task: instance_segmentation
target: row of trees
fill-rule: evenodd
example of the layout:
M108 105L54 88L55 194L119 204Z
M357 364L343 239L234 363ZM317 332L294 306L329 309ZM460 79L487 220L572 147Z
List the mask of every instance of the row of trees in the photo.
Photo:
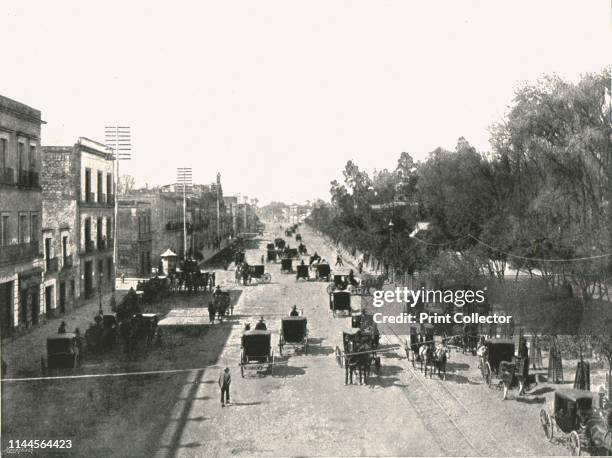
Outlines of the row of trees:
M491 128L491 152L479 152L464 138L459 139L453 151L437 147L423 162L416 162L410 154L402 152L394 170L381 170L368 174L351 161L346 164L342 180L331 182L331 202L316 201L309 223L349 248L369 254L407 273L419 273L460 282L481 278L494 278L503 282L509 268L540 275L552 288L564 286L583 300L608 296L607 284L612 274L612 181L612 148L609 69L597 74L588 74L575 84L553 76L519 88L507 117ZM429 223L428 229L410 237L420 221Z

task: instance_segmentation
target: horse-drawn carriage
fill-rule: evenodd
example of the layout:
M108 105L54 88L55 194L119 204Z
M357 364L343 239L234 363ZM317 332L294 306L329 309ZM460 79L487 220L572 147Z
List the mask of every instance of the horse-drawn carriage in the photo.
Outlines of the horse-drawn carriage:
M299 258L299 253L297 248L291 248L287 246L283 249L282 255L286 258Z
M329 264L315 264L314 266L315 272L315 276L317 280L329 281L331 276L331 268Z
M277 238L274 240L274 244L276 248L282 250L285 248L286 244L285 240L281 238Z
M309 266L304 264L302 264L296 266L296 280L300 280L298 279L303 278L309 281L310 277Z
M515 346L514 341L510 339L493 338L485 342L487 350L481 362L481 374L483 379L489 387L491 387L493 378L494 375L501 379L501 375L500 367L502 362L512 362L515 354Z
M300 242L302 241L302 237L300 233L297 233L295 236L295 238L296 242Z
M337 273L333 275L333 279L331 283L327 286L327 292L330 293L337 290L344 291L348 291L354 293L359 286L359 281L353 276L352 278L350 274L337 274Z
M275 244L273 243L267 243L266 248L266 250L275 250L276 248Z
M79 362L79 351L77 339L77 335L72 333L55 334L48 337L46 346L47 350L47 358L45 364L47 369L72 369L76 368Z
M279 340L279 352L281 356L285 346L291 346L295 348L301 347L305 355L308 349L308 336L307 321L306 317L300 316L290 316L282 318Z
M362 273L360 279L359 285L356 289L356 294L363 295L372 295L376 291L382 289L387 279L386 275L373 275Z
M566 441L572 455L580 455L582 450L586 449L593 454L610 455L612 451L612 410L603 408L595 409L593 405L593 395L590 391L571 389L562 389L555 392L553 408L552 412L542 409L540 413L540 419L546 438L552 442L556 429L564 433Z
M293 259L289 257L290 258L285 258L281 259L281 273L292 273L293 271Z
M346 291L334 291L329 294L329 306L334 318L339 312L348 316L352 315L351 304L351 296L350 292Z
M97 315L94 319L95 323L91 324L85 332L85 341L87 348L87 350L93 353L103 353L115 347L117 341L119 326L119 322L116 315L112 314L106 314L104 315ZM138 308L133 310L139 310Z
M243 333L241 341L241 349L240 362L241 376L244 377L245 370L253 370L260 371L264 369L270 373L273 373L274 359L273 350L271 344L271 331L267 330L252 330Z
M362 381L367 385L367 379L371 371L372 366L374 366L374 370L378 375L380 372L380 358L376 353L376 348L378 344L374 342L372 334L365 332L361 329L354 328L342 332L342 349L337 345L335 351L336 361L339 366L345 368L345 384L352 383L354 373L358 372L360 385Z
M215 313L218 317L219 321L222 322L223 318L228 315L228 310L234 310L231 307L231 300L230 293L226 291L219 291L214 293L213 298L213 305Z
M260 283L270 283L271 279L271 274L266 272L265 271L265 265L260 264L258 265L252 265L248 266L249 268L249 281L254 278Z
M270 262L276 262L277 258L277 253L275 249L268 249L267 252L267 261Z

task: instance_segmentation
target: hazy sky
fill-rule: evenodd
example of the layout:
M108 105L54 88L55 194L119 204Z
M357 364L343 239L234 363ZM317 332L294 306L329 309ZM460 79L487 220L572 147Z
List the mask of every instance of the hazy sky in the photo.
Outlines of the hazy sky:
M162 184L175 181L176 167L193 166L195 183L210 183L220 171L226 193L242 193L266 202L271 200L298 201L329 196L329 182L338 177L349 158L367 170L393 167L402 150L420 159L437 146L452 148L460 135L482 150L489 149L487 126L503 117L517 84L554 72L574 80L583 72L599 71L611 61L610 0L408 1L288 1L118 1L23 1L3 3L0 24L0 93L41 110L46 121L42 141L45 145L71 145L80 135L103 141L103 126L115 123L133 126L133 161L122 164L122 170L135 176L139 184Z

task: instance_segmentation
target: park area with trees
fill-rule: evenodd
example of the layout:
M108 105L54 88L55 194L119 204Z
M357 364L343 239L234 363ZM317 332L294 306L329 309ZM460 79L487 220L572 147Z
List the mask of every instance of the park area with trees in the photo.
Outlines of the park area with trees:
M503 308L512 310L525 327L538 326L535 332L554 334L612 334L612 306L610 299L612 272L612 134L609 69L600 73L584 75L578 82L570 82L554 75L519 87L505 119L491 126L490 151L477 151L464 137L460 138L452 151L440 147L429 153L423 161L416 161L410 153L402 152L394 170L376 170L370 175L351 160L346 164L341 181L331 182L331 202L317 201L308 223L352 253L364 258L370 266L406 276L424 279L440 287L456 284L489 285L491 300ZM593 347L609 350L610 340L593 338Z

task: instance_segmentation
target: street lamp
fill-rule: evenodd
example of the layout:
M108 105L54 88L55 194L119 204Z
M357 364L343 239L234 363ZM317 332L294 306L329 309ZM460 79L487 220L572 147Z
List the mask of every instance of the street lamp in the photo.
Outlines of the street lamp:
M103 314L102 305L102 289L103 273L101 270L99 273L98 289L99 297L99 314L101 315Z

